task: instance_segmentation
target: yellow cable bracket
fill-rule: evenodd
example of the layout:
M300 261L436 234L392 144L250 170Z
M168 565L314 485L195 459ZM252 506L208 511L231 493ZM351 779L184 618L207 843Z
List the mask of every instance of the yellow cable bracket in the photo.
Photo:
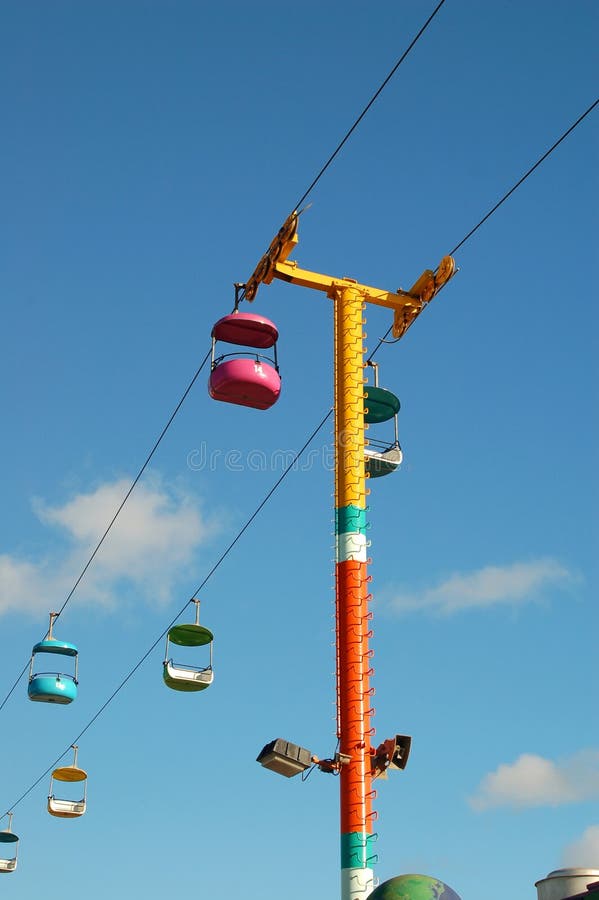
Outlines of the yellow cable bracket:
M287 282L322 291L332 300L343 288L350 287L361 295L365 302L389 308L394 311L392 334L397 339L402 337L413 322L440 290L456 273L456 266L453 257L448 255L443 257L436 270L426 269L408 291L400 289L394 292L361 284L351 278L331 276L300 268L297 262L288 259L298 242L298 220L300 212L294 211L279 230L245 286L245 299L253 302L261 283L269 284L276 278Z

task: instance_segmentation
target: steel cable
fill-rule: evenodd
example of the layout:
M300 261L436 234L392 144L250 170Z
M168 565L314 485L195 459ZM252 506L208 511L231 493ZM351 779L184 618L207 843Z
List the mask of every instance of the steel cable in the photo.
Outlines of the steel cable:
M21 795L0 817L2 819L18 806L56 766L59 762L90 728L133 676L164 637L177 620L216 571L284 480L305 451L324 426L334 411L330 408L326 414L294 456L281 475L210 570L192 596L184 605L106 700L80 732L63 752Z

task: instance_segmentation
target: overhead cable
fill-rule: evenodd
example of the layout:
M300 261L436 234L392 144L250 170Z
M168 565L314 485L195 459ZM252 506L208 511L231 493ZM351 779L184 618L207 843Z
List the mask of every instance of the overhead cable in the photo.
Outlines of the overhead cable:
M408 46L362 111L318 173L312 182L294 206L293 210L298 210L302 205L318 182L367 113L425 31L443 5L446 0L441 0Z
M213 566L191 597L161 633L85 726L63 752L21 795L0 818L2 819L18 806L57 765L60 761L90 728L133 676L183 613L190 602L193 602L196 596L209 580L272 496L331 416L333 411L331 407L310 435L258 506Z
M599 97L561 136L536 162L503 197L491 208L475 227L471 229L465 237L451 250L449 255L454 255L463 245L511 195L541 164L559 145L585 118L599 103Z
M211 351L209 350L187 387L140 469L131 484L125 495L74 584L56 615L55 620L62 614L85 575L126 503L146 469L180 409L195 383L203 368L210 357ZM0 710L2 710L29 666L29 662L27 662L20 674L0 705Z
M475 233L523 183L562 142L590 113L599 103L599 97L587 109L529 169L503 196L450 252L449 256L453 256ZM372 360L380 348L382 344L387 343L387 339L392 330L392 325L379 341L373 352L369 356L368 361Z

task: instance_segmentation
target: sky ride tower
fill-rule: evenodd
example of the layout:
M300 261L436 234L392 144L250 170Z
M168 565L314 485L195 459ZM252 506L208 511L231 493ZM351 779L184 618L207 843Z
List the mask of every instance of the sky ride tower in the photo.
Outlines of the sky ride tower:
M298 242L297 229L299 214L296 210L288 217L243 289L243 298L252 302L261 283L270 284L274 278L322 292L333 302L334 318L335 494L335 525L336 541L335 594L337 749L332 759L319 760L304 749L278 739L265 747L258 759L263 765L289 777L315 763L322 771L338 773L340 789L340 830L341 900L365 900L374 890L373 860L374 780L391 768L405 768L412 739L399 734L374 747L372 723L371 652L368 642L372 636L367 549L367 467L365 421L365 381L364 310L370 302L393 310L392 337L400 339L418 315L455 273L454 258L445 256L436 270L426 270L409 291L392 292L365 285L346 277L340 278L306 270L287 259Z

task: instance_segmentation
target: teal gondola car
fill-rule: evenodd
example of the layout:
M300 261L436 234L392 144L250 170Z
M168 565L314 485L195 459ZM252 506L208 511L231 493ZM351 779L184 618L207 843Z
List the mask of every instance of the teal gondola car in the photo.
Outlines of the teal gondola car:
M12 813L8 813L9 823L7 830L0 831L0 865L0 873L10 873L14 872L17 866L18 846L19 837L12 831ZM14 856L8 857L4 857L4 845L13 845Z
M70 703L77 697L78 675L78 649L74 644L55 639L52 634L52 628L56 613L50 613L50 629L45 639L34 645L32 652L29 671L28 696L33 701L53 703L65 705ZM40 654L47 654L47 658L52 657L53 670L60 661L56 657L70 658L72 671L68 673L60 671L35 671L40 662Z
M375 385L365 385L364 399L365 409L364 421L368 424L380 424L393 419L394 423L394 440L392 444L369 438L365 448L365 469L370 478L379 477L390 474L400 466L403 456L398 437L398 413L401 405L398 397L391 392L378 386L378 367L376 363L369 362L375 373Z

